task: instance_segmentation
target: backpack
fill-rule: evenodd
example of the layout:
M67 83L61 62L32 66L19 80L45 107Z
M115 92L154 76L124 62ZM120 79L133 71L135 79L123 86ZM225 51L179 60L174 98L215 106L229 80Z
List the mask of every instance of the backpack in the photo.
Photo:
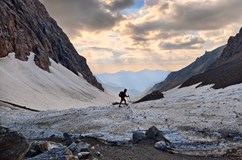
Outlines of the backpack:
M122 90L119 94L119 97L122 97L123 93Z

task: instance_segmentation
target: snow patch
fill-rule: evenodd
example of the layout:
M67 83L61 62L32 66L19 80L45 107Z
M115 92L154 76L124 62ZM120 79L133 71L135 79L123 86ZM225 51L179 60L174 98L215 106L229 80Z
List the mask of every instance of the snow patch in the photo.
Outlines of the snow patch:
M86 107L92 105L104 105L111 104L110 100L115 99L114 97L101 91L94 87L85 80L82 76L78 76L60 64L58 64L51 59L50 60L51 64L50 68L50 72L45 71L41 69L35 64L34 59L34 53L31 53L27 61L21 61L15 58L15 53L11 53L6 57L0 59L0 72L1 76L0 85L0 100L6 101L14 103L31 108L39 110L58 109L77 108L81 108Z

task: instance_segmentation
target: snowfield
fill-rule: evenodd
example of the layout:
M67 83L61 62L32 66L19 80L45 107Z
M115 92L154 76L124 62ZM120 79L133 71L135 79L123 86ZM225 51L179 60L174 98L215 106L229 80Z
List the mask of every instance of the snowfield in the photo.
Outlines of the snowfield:
M15 58L15 53L11 53L6 57L0 59L0 100L9 102L39 110L58 109L65 109L79 107L77 108L85 107L96 104L97 105L106 105L111 103L109 99L114 99L116 98L108 94L104 93L91 85L85 80L83 78L81 74L78 76L73 73L69 70L60 64L55 63L51 58L50 60L51 64L50 69L50 73L41 69L35 65L34 58L34 53L31 53L28 61L21 61Z
M159 100L146 102L135 104L131 104L127 107L109 106L92 106L85 108L78 108L59 111L55 110L51 110L38 113L24 110L15 110L11 107L7 107L3 104L0 108L1 124L14 130L18 131L31 138L49 137L53 135L58 137L62 137L63 132L93 136L99 139L109 141L129 142L132 138L133 131L141 131L146 130L152 126L156 126L159 130L163 131L165 137L172 142L174 148L173 152L183 154L204 156L211 155L220 156L232 149L242 147L242 83L222 89L215 90L208 86L197 88L194 86L180 89L176 88L164 93L165 98Z

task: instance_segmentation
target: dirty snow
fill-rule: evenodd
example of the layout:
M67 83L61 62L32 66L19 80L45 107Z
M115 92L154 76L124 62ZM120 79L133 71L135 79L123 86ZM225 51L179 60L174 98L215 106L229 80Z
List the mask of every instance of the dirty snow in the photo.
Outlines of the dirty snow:
M180 89L176 88L164 93L165 98L159 100L146 102L135 104L131 104L127 107L109 106L92 106L85 108L63 110L61 111L54 110L37 113L28 111L12 110L7 107L0 107L1 124L15 130L19 131L29 138L48 137L53 135L62 137L62 132L90 135L108 141L129 141L132 137L133 132L139 130L146 130L154 125L163 132L166 138L171 141L175 148L174 152L190 155L222 155L226 153L228 149L242 147L242 126L242 84L228 87L224 89L219 89L215 90L208 86L197 88L194 86Z
M111 103L109 99L114 99L116 98L104 93L91 85L85 80L82 78L81 74L78 76L73 73L60 64L55 63L51 58L50 60L51 64L50 68L50 72L45 71L36 66L34 60L34 53L31 53L27 62L16 59L14 53L10 53L7 57L0 58L0 100L9 102L39 110L56 109L80 108L85 107L92 105L106 105Z

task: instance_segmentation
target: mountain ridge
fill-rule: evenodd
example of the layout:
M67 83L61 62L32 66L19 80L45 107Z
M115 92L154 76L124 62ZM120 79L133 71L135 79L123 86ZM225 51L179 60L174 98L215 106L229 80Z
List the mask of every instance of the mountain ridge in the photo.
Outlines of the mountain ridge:
M149 93L150 93L157 90L161 91L166 91L180 85L184 82L191 77L195 75L203 72L207 70L209 66L210 66L215 63L216 59L221 55L223 48L224 50L225 45L222 46L217 48L213 50L208 52L206 50L205 54L198 58L193 62L184 68L180 70L175 72L171 72L165 80L161 82L154 85L148 92Z
M208 85L209 84L213 84L213 88L217 89L222 88L224 88L231 85L242 83L242 74L240 70L241 67L242 69L242 27L239 32L235 36L231 36L228 40L228 42L220 57L216 62L215 64L210 67L210 69L203 73L192 77L182 84L181 87L184 87L200 83L198 86Z

